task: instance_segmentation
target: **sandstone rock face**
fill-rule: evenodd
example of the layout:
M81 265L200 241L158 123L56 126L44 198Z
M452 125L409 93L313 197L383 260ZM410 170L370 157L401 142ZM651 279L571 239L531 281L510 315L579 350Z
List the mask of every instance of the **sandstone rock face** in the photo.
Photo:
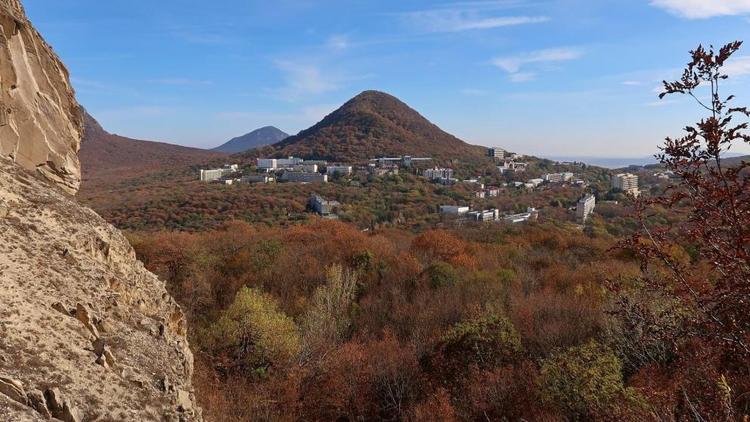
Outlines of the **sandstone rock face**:
M79 148L83 124L80 108L75 99L66 68L28 20L18 0L0 0L0 156L7 157L29 170L37 171L70 193L76 193L80 183L80 168L77 153Z
M180 309L157 277L143 268L125 237L91 210L78 205L68 193L75 193L80 183L80 169L77 155L83 127L82 112L74 97L65 67L28 21L18 0L0 0L0 421L32 421L55 420L69 422L97 421L201 421L200 409L195 406L191 382L193 362L186 338L185 320Z
M194 403L191 382L193 359L186 340L185 320L179 307L165 290L164 283L142 266L125 237L91 210L81 206L68 196L9 160L0 157L0 207L7 211L0 221L0 420L44 420L47 413L56 419L69 421L112 420L132 421L199 420L201 415Z

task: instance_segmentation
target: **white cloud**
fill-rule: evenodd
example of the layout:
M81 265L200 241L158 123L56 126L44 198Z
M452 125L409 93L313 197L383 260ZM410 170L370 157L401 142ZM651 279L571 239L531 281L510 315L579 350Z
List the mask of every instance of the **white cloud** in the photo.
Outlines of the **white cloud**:
M550 49L540 50L514 56L500 57L493 59L492 64L508 73L512 82L524 82L532 80L536 77L535 72L523 71L528 65L541 64L545 64L575 60L583 56L583 52L579 49L567 48Z
M330 49L340 51L346 50L350 47L350 43L349 38L345 35L335 35L328 38L327 45Z
M307 95L316 95L321 94L339 89L339 84L334 75L322 72L318 66L309 64L297 63L289 61L277 61L276 66L283 74L285 81L285 85L276 90L276 94L283 99L293 101L298 99Z
M520 71L521 67L527 64L539 63L558 62L578 59L582 56L582 52L578 49L562 48L550 49L540 50L516 56L508 57L500 57L493 60L493 64L509 73L516 73Z
M720 16L729 16L750 14L750 0L652 0L650 4L668 11L679 16L690 19L703 19Z
M526 72L520 72L518 73L511 73L509 76L510 80L517 83L533 81L536 77L536 73Z
M730 59L726 63L724 67L724 71L728 76L732 77L736 77L745 75L750 74L750 56L738 56Z
M522 5L517 1L511 0L509 1L477 1L448 4L440 7L401 14L405 21L410 27L426 32L458 32L476 30L483 30L511 26L542 23L549 21L547 16L511 16L499 15L497 11Z
M633 80L627 80L622 82L622 85L629 86L638 86L642 85L642 82Z

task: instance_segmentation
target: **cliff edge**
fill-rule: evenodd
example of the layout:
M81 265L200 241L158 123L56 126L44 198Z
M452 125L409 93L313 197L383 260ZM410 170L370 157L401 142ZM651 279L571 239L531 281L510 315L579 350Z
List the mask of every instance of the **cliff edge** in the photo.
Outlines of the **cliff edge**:
M200 411L195 405L191 382L193 359L187 343L185 320L179 307L167 292L162 281L142 266L124 235L91 210L76 203L72 195L80 184L80 168L77 155L82 131L82 112L76 101L64 66L28 21L18 0L0 0L0 421L59 420L69 422L104 420L141 421L201 421Z
M51 48L28 21L19 0L0 0L0 156L9 158L28 170L39 172L69 193L76 193L80 184L80 167L77 154L83 129L83 117L69 80L68 71Z

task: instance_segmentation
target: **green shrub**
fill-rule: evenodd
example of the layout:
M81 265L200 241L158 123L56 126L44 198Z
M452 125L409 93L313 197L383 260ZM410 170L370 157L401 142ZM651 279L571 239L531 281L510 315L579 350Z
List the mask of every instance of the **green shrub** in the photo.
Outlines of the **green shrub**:
M447 358L460 362L464 365L476 364L482 367L493 367L512 362L523 351L520 338L512 322L506 316L492 315L472 321L459 323L453 326L442 339L441 346L443 353Z
M434 289L455 285L459 279L458 273L452 265L444 262L437 262L427 268L426 272L429 280L430 286Z
M229 308L222 312L221 316L210 328L210 347L215 355L229 357L234 365L259 373L265 373L270 367L282 367L292 362L301 351L301 341L299 331L293 320L280 311L274 299L270 296L258 290L244 287L237 294L234 301Z
M540 380L543 399L550 404L562 408L570 416L575 419L584 418L592 418L605 413L610 413L616 405L617 400L621 402L626 392L623 382L622 369L622 364L618 358L612 350L592 340L584 345L571 348L543 362L540 373Z

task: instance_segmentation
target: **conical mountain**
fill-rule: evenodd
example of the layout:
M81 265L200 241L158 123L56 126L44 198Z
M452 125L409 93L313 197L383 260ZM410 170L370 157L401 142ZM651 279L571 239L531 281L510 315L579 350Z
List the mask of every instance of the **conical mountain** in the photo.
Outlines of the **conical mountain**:
M221 145L211 150L228 153L234 153L243 152L254 148L271 145L283 140L290 135L273 126L267 126L255 130L242 136L236 137Z
M365 91L349 101L315 125L274 145L277 155L292 155L310 159L325 159L335 161L360 161L383 156L397 156L406 155L431 157L441 161L456 159L464 161L477 161L486 154L483 147L471 145L445 132L396 97L379 91Z

